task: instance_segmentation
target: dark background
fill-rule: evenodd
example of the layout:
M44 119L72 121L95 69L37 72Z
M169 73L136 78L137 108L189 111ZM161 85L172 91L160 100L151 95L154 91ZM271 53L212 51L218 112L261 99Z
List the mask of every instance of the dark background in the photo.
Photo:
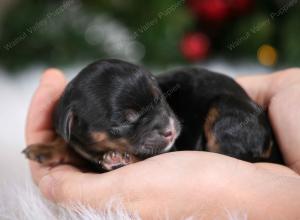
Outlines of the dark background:
M54 0L49 1L41 0L1 0L0 5L0 64L9 74L13 74L28 66L39 65L64 67L78 63L87 63L98 58L113 57L125 59L130 61L160 68L176 64L203 63L220 57L231 62L239 62L246 59L255 64L269 67L288 66L300 66L300 46L299 42L300 30L300 8L298 0L265 0L261 1L249 0L160 0L113 0L109 1L73 0L60 1Z

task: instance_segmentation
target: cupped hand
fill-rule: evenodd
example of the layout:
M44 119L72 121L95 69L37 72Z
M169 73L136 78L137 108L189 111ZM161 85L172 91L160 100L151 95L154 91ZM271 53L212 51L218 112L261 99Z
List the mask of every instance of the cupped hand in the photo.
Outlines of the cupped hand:
M107 202L112 199L120 200L128 211L136 212L146 219L155 219L159 216L167 216L171 219L180 219L184 217L189 217L209 219L217 217L220 219L228 217L228 212L256 219L282 215L286 219L295 219L300 216L298 209L300 205L300 177L291 170L285 167L273 164L252 164L217 154L202 152L175 152L161 155L103 174L85 173L74 167L67 165L62 165L52 168L42 166L35 162L29 161L32 174L34 180L45 197L52 201L66 205L75 202L79 202L100 210L104 209ZM54 68L45 72L42 78L38 89L33 97L27 118L26 139L27 144L51 141L55 135L52 128L52 113L56 102L66 86L66 81L62 73ZM272 122L275 127L276 132L281 134L280 125L282 118L275 112L281 112L284 107L281 108L280 99L285 99L283 94L269 103ZM256 90L249 82L255 78L242 78L238 80L251 96L264 103L265 96L259 92L263 87ZM281 143L285 143L285 137L281 137ZM283 125L289 127L294 125Z
M300 69L294 68L282 71L269 75L247 76L238 78L237 81L241 84L251 97L268 110L269 117L278 142L284 157L286 164L300 175L300 96Z

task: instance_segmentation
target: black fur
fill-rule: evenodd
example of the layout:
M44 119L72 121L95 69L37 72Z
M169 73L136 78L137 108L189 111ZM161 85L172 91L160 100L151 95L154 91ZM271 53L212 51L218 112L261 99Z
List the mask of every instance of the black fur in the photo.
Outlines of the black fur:
M110 141L114 141L124 139L129 143L126 150L131 153L140 157L145 157L161 153L168 143L164 139L163 134L168 129L169 121L169 117L174 119L177 134L180 132L180 126L173 112L170 108L161 92L155 79L150 73L141 67L122 61L110 59L108 60L101 60L90 65L81 71L68 85L58 104L55 114L55 123L56 132L64 138L73 147L80 151L84 151L89 154L105 152L110 147L102 146L97 146L97 140L93 139L90 135L99 132L105 133Z
M250 99L246 93L234 80L227 76L202 69L192 67L179 69L165 74L158 78L160 87L164 93L172 87L180 86L180 88L166 98L169 104L182 123L182 132L175 144L177 150L201 150L208 151L207 144L204 133L204 125L208 111L212 108L216 108L220 114L213 126L213 131L219 144L220 153L251 162L264 161L283 163L282 157L273 135L266 111L260 106ZM267 151L271 145L271 151L269 156L263 158L262 154Z
M177 119L178 116L182 126L182 131L174 146L173 150L208 150L206 138L204 134L204 128L208 112L213 108L218 112L218 116L212 125L211 133L216 140L220 153L253 162L258 161L269 161L282 163L282 159L273 137L272 131L265 111L251 100L242 88L232 79L226 76L201 69L193 68L184 68L162 75L155 80L151 73L141 67L119 60L108 59L98 61L83 69L68 85L56 108L54 125L58 134L81 154L89 155L103 153L110 149L97 146L97 140L90 135L101 131L108 135L109 140L125 140L130 144L126 146L126 151L139 157L143 158L162 153L168 144L163 136L170 125L170 119L173 119L175 136L180 133L180 126ZM271 145L271 155L264 155Z

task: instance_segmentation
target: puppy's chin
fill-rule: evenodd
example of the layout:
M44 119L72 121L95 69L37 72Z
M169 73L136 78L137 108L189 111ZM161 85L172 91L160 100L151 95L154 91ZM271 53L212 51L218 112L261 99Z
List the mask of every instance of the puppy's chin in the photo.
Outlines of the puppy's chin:
M146 158L149 157L168 152L171 150L174 145L174 144L180 133L180 128L175 129L175 126L173 129L174 133L172 137L159 138L154 141L153 142L153 138L150 142L149 140L142 144L140 144L134 148L133 153L135 155L142 158Z
M162 149L161 153L165 153L170 151L174 145L176 138L168 144L164 149Z
M137 157L145 159L150 157L158 155L164 152L161 150L154 149L152 148L153 149L149 148L145 148L141 147L140 149L134 152L134 155L138 156Z
M136 148L133 152L133 154L141 158L146 158L157 155L164 153L165 153L171 150L174 144L175 140L170 143L166 145L157 147L158 146L154 146L152 147L148 145L147 146L143 145Z

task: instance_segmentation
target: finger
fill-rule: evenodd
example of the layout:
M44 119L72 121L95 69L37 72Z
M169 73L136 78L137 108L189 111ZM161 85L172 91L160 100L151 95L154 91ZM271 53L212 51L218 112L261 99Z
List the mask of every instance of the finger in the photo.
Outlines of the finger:
M284 89L300 83L300 68L292 68L270 74L264 74L260 75L248 76L239 77L235 80L245 89L249 96L262 106L268 106L271 100L276 94L281 92Z
M300 108L299 104L300 96L300 83L291 86L283 90L275 96L271 101L269 109L269 113L271 120L272 126L278 142L282 153L284 157L286 164L300 174L300 138L299 134L300 126L299 122L300 120L300 116L299 112Z
M285 166L278 164L269 163L263 162L259 162L254 164L256 167L264 169L279 175L289 176L294 177L299 177L299 176L296 172L289 168Z
M41 76L40 84L33 97L31 102L27 119L25 135L26 135L26 141L27 145L40 142L47 142L51 139L53 135L52 124L52 112L56 101L61 94L66 84L66 81L61 71L54 69L50 69L45 71L42 77ZM46 169L41 169L41 165L35 162L30 161L29 163L32 174L33 179L36 183L40 177L42 172L46 172Z
M236 78L236 80L243 88L252 99L256 101L259 105L264 106L266 107L268 104L272 94L271 93L270 86L272 86L271 80L274 78L270 75L263 74L265 75L263 75L245 76Z
M46 70L41 79L40 84L33 97L30 105L29 112L27 117L26 130L26 141L27 145L40 142L47 142L53 134L52 129L52 115L53 109L59 97L62 93L66 85L66 81L61 71L54 69Z
M47 199L56 203L67 205L74 203L79 202L84 205L85 204L98 209L103 208L106 203L112 196L116 195L116 191L120 183L116 184L115 181L120 179L120 175L116 174L113 172L102 174L83 173L79 170L74 167L67 165L61 165L51 169L45 168L40 168L38 173L39 178L37 182L39 188L42 193Z
M79 170L72 166L66 165L59 165L59 166L52 168L44 166L38 166L36 170L36 181L39 188L43 195L48 199L54 202L61 202L68 197L72 195L66 195L67 188L71 189L71 187L74 187L81 183L82 185L81 181L77 182L76 183L75 179L80 177L83 173L79 171ZM79 191L81 187L78 187L78 191Z

